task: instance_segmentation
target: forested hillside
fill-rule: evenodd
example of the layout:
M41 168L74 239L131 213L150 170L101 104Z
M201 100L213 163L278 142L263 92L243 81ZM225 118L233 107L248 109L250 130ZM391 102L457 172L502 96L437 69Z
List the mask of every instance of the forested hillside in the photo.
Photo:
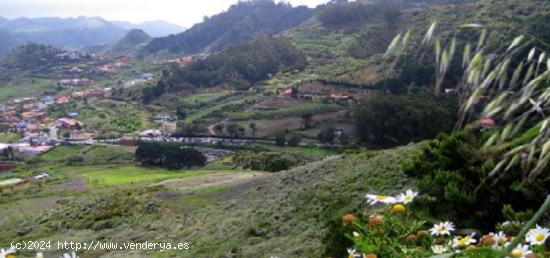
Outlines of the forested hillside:
M132 29L127 32L126 35L108 50L106 52L107 55L114 56L131 55L135 54L137 50L152 40L151 36L150 36L144 31L140 29Z
M542 0L514 1L501 1L482 0L474 1L361 1L329 5L313 19L285 32L312 60L309 67L318 75L326 79L351 82L385 87L395 92L402 91L405 85L430 85L433 81L433 66L434 54L432 50L417 49L417 53L404 56L398 64L382 57L394 37L399 33L403 37L410 28L409 41L422 36L420 32L434 21L438 22L438 31L442 32L442 43L449 42L453 35L451 30L465 23L478 23L493 29L486 39L491 45L489 51L494 53L508 46L502 42L507 42L517 35L522 34L532 36L539 46L547 48L550 41L546 21L550 14L550 3ZM462 38L473 38L479 36L472 32L458 35ZM449 86L457 79L451 75Z
M270 0L262 0L260 1L244 1L230 7L226 12L206 18L200 23L180 34L155 39L140 51L140 55L145 56L155 54L166 55L191 54L203 51L218 51L228 46L244 42L262 34L276 34L286 29L296 26L309 18L313 15L314 11L306 7L293 7L287 4L281 3L277 4Z

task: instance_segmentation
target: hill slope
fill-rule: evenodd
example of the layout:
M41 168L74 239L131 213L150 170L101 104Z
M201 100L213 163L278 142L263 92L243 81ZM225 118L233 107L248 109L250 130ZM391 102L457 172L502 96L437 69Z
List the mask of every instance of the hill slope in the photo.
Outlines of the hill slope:
M319 15L300 25L285 32L288 37L311 58L310 69L315 75L325 79L378 86L387 83L394 85L401 84L429 85L433 76L433 54L431 49L415 49L408 60L401 60L407 67L399 66L391 67L391 63L384 59L383 55L394 36L405 33L409 28L414 31L410 41L419 41L432 22L438 21L437 34L443 34L442 42L445 46L450 40L457 26L468 23L479 23L487 26L491 32L487 37L487 42L495 42L493 48L506 48L513 37L522 34L535 37L545 44L547 49L550 45L550 31L547 25L550 15L550 2L541 0L511 1L477 0L479 1L409 1L411 5L392 6L389 0L385 7L382 1L372 1L376 4L367 5L351 2L326 7ZM458 37L477 38L479 33L472 31L467 31ZM460 57L454 60L460 61Z
M260 34L276 34L286 29L297 25L311 17L315 11L306 7L293 7L287 4L280 3L276 4L270 0L242 2L232 6L225 12L211 17L180 34L155 39L140 51L140 54L144 56L155 54L173 55L194 53L207 50L212 51L217 51L231 45L249 40Z
M128 31L126 35L107 51L107 54L111 56L128 55L134 53L138 49L149 42L152 38L144 31L140 29L133 29Z
M120 242L127 241L148 242L190 242L191 250L155 252L125 251L121 252L89 251L91 257L322 257L324 250L322 240L331 233L327 226L332 221L339 221L342 214L367 208L364 197L367 192L394 194L408 187L412 183L401 170L401 163L408 160L417 150L416 144L396 149L350 155L336 156L287 171L274 174L259 174L249 177L242 177L236 184L226 185L215 184L191 188L192 181L186 176L157 183L111 189L89 189L84 196L68 192L64 198L63 205L39 215L39 221L27 216L9 216L12 221L0 235L0 243L29 238L61 239L69 235L76 241L98 240ZM19 200L28 203L45 197L45 192ZM19 198L10 204L17 205ZM67 167L67 171L78 169Z
M144 31L148 34L153 37L164 37L169 35L183 32L186 28L175 24L160 20L156 21L150 21L137 24L121 21L113 21L114 24L122 28L129 30L136 29L140 29Z

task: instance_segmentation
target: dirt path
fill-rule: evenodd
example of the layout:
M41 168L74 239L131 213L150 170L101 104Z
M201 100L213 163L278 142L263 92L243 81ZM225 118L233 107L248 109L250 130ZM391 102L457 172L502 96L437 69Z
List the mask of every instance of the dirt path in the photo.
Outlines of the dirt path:
M210 124L211 125L207 126L207 130L208 134L212 136L216 136L217 134L215 130L215 126L219 124L223 124L227 122L228 120L229 119L225 119L221 121L216 123Z

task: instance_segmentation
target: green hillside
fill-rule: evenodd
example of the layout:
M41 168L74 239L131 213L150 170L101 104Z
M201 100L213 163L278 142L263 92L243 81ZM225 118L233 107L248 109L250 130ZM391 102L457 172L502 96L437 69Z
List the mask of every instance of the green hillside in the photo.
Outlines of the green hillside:
M34 214L30 208L20 215L12 214L8 217L11 222L0 236L0 243L16 239L60 239L70 235L76 241L86 241L102 236L105 241L185 241L191 243L190 251L135 252L140 257L225 257L229 254L233 257L318 257L331 248L322 242L332 234L327 227L333 220L338 221L343 214L365 208L364 195L368 192L398 193L413 183L401 172L401 164L408 161L416 152L417 146L408 146L392 150L335 156L291 170L269 175L259 174L249 177L238 176L240 171L204 171L171 173L150 171L128 167L112 167L99 170L86 167L78 168L53 168L53 175L60 176L65 173L65 179L55 185L67 187L65 197L58 199L48 187L42 190L40 194L32 194L32 187L27 198L21 198L19 193L7 199L12 201L9 207L56 198L58 204L51 204L56 208L46 213ZM76 180L80 174L88 181L84 195L62 182ZM220 184L189 187L208 175ZM104 255L114 257L123 253L97 251L88 253L93 257ZM98 182L110 185L116 182L122 189L95 188ZM127 183L142 181L138 188ZM132 174L134 179L130 180L124 174ZM163 178L175 178L163 182ZM152 180L159 183L145 183ZM40 222L34 225L37 218Z
M148 43L152 39L147 33L140 29L134 29L128 31L125 36L121 39L113 46L108 50L107 50L106 54L111 56L115 56L131 55L137 52L138 49Z
M283 3L276 4L272 1L266 0L258 1L243 1L231 6L226 12L206 18L203 22L196 25L182 33L161 38L157 38L152 41L139 52L141 56L146 57L149 55L165 55L192 54L203 51L218 51L237 43L242 43L252 39L258 35L267 34L276 34L286 29L297 25L311 17L315 11L303 6L299 7L293 7L287 4Z

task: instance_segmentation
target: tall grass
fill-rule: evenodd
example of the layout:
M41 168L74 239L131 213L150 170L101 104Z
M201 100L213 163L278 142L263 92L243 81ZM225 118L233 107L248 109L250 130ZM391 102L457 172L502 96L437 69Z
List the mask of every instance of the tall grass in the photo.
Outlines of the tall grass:
M490 53L487 44L488 27L478 24L466 24L459 27L446 47L442 47L441 40L436 34L437 23L435 22L429 27L420 45L425 46L433 44L436 60L436 81L434 89L437 95L441 92L441 86L456 53L457 35L464 30L479 30L479 37L477 43L465 42L462 57L463 77L455 88L459 94L461 102L460 114L456 128L460 130L478 128L480 118L492 119L495 123L495 127L491 129L491 135L484 140L483 148L488 158L495 159L496 165L476 190L488 184L494 185L514 169L519 169L523 175L522 186L532 186L535 180L548 181L550 177L546 172L550 161L550 119L548 115L550 108L550 59L544 49L539 48L528 36L522 35L515 37L501 54ZM495 257L507 257L527 232L542 216L550 207L550 194L534 217L506 249L495 253ZM399 56L403 53L406 43L399 49L401 38L399 34L391 44L386 54ZM436 257L452 257L451 253ZM489 99L485 105L480 101ZM475 44L476 48L471 47Z
M495 184L506 172L519 165L526 171L522 185L528 185L538 179L550 161L550 119L547 114L550 107L550 59L545 51L533 44L533 40L523 34L514 38L501 54L489 53L487 34L490 29L480 24L466 24L458 27L453 37L446 46L442 46L442 41L436 33L438 23L434 22L427 31L420 45L425 46L432 44L435 52L436 73L435 92L439 94L450 65L457 54L457 36L465 30L479 30L478 42L464 42L462 57L463 77L455 88L458 92L461 100L460 114L456 129L474 128L482 117L492 119L496 125L491 134L484 142L483 149L497 159L497 163L494 170L489 173L486 182ZM399 34L391 44L386 54L397 56L401 55L407 46ZM476 108L482 99L490 101L480 111ZM543 180L550 180L549 176Z

